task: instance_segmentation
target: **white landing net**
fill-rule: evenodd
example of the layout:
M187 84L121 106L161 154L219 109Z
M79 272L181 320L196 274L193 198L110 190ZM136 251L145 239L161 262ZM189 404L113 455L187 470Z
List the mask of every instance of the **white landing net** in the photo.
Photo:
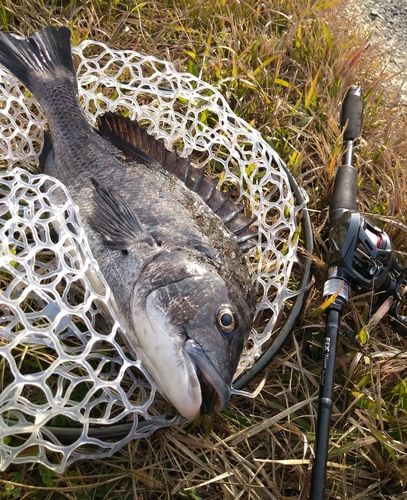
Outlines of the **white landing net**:
M47 122L40 108L22 85L4 69L0 68L0 267L0 467L3 471L10 463L39 462L60 473L73 461L84 457L98 458L112 454L131 439L145 437L158 428L182 422L170 405L164 400L134 353L129 353L121 339L122 329L111 307L111 293L104 281L104 294L97 293L85 272L98 269L89 249L77 209L61 182L35 172ZM107 110L124 113L149 128L150 133L181 154L206 167L209 175L219 177L219 187L235 185L240 193L235 202L246 204L248 216L256 216L259 236L256 247L247 253L258 293L257 315L249 342L239 365L238 374L243 373L254 364L272 333L289 292L292 267L297 262L297 216L302 207L297 205L280 158L256 131L234 114L223 97L216 89L192 75L177 72L172 64L131 51L115 51L100 43L87 41L74 48L81 104L90 123ZM64 191L65 203L55 203L55 190Z

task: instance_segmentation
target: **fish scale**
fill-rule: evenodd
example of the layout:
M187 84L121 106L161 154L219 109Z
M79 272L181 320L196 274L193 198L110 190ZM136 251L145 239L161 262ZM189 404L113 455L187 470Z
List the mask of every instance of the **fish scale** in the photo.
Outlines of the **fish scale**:
M163 147L147 137L145 151L137 155L137 146L131 143L133 134L126 134L132 125L113 115L106 120L102 138L87 122L76 100L77 83L72 61L69 29L49 27L25 39L18 39L0 32L0 61L23 82L38 100L48 120L50 134L45 136L45 146L40 162L44 172L57 178L65 184L78 206L90 247L103 275L113 292L116 311L125 328L126 342L135 349L160 390L182 415L191 419L200 411L222 410L230 399L232 379L251 329L255 304L255 294L246 262L236 237L210 208L211 199L216 211L225 208L221 216L242 231L241 242L247 241L253 234L244 230L251 220L238 215L239 210L222 193L210 194L207 203L184 183L206 191L213 191L213 182L200 177L199 171L173 153L164 153ZM161 166L151 155L166 156ZM118 141L116 123L124 126Z

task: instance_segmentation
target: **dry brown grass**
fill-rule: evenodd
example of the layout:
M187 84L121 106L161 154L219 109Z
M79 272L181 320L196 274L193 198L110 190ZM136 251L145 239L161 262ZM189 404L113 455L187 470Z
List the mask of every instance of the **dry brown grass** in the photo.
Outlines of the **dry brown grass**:
M335 169L340 161L339 103L349 85L361 84L366 97L364 133L356 154L359 173L358 206L386 230L394 241L402 262L406 263L407 189L407 129L405 113L391 74L383 66L383 55L352 18L345 15L342 2L294 0L283 1L186 0L159 2L3 0L0 8L2 29L27 34L49 23L70 25L76 42L86 38L102 40L114 47L131 48L176 62L176 67L194 72L223 91L236 113L258 128L288 164L297 179L309 194L316 244L314 272L316 281L306 308L290 340L270 366L265 387L255 400L235 397L225 412L215 415L208 429L190 426L159 431L148 439L134 441L110 460L77 462L59 477L37 466L12 467L0 476L5 488L0 498L95 499L269 499L306 498L306 487L310 480L309 463L314 436L324 318L310 313L322 303L321 292L329 257L326 246L327 213ZM384 320L371 331L368 343L361 348L354 335L367 323L371 297L353 297L344 313L342 335L339 343L327 483L327 499L406 499L406 464L407 417L406 341L392 332ZM258 380L249 385L253 390Z

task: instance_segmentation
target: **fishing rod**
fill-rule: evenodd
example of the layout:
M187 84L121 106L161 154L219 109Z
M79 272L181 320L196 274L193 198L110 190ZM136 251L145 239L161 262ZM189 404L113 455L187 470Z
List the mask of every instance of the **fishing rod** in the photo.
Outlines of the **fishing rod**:
M361 132L363 113L363 95L360 87L352 86L347 93L342 106L341 117L341 126L344 130L343 138L344 148L344 164L338 168L329 213L330 224L329 231L329 246L331 254L327 279L324 286L324 298L332 301L326 310L326 326L323 350L323 363L321 375L317 416L315 450L315 456L313 462L309 500L324 500L324 495L329 442L337 340L339 335L342 311L348 300L350 288L354 293L379 292L374 310L378 309L390 296L393 301L388 314L390 323L394 331L402 335L407 335L407 318L399 314L399 306L401 302L400 288L406 284L407 270L398 264L388 235L365 219L357 209L356 195L357 171L353 164L354 148Z

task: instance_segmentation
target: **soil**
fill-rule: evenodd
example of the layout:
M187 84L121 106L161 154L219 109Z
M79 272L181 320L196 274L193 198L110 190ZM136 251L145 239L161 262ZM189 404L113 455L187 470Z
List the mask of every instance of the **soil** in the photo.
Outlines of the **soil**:
M384 61L387 62L392 73L397 74L397 83L400 87L405 101L407 102L407 0L351 0L349 7L356 13L358 20L364 28L371 36L372 42L381 46L383 50Z

